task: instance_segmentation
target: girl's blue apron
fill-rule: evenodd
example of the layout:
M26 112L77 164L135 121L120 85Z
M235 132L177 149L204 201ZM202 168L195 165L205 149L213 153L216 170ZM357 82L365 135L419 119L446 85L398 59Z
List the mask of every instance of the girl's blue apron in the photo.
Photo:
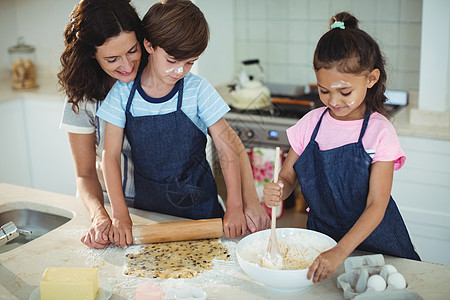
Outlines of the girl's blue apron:
M134 165L135 187L136 192L134 206L136 208L193 219L212 218L223 217L223 211L218 201L217 188L209 165L206 159L205 149L207 140L205 134L181 111L183 95L183 78L178 83L178 93L177 108L174 112L162 115L133 117L130 111L131 104L137 87L140 83L140 72L135 80L129 96L126 108L126 121L125 132L130 143Z
M369 109L366 111L358 142L349 144L336 148L322 151L315 140L323 117L328 109L326 109L320 118L313 132L309 143L294 165L294 168L306 201L310 209L307 222L307 228L321 232L338 241L346 234L359 218L365 209L369 188L369 181L372 159L365 151L362 142L368 123L370 115ZM383 220L376 228L357 248L361 250L417 260L421 260L414 249L405 225L396 205L391 195Z

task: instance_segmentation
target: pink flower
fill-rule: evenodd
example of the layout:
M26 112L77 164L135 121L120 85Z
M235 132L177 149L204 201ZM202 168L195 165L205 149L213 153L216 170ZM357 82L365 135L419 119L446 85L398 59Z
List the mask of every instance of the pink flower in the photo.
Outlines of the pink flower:
M259 182L263 182L265 178L264 179L264 174L263 176L262 172L259 171L254 174L254 179Z
M252 164L257 167L261 167L263 162L263 158L261 154L259 153L255 153L254 151L252 158Z

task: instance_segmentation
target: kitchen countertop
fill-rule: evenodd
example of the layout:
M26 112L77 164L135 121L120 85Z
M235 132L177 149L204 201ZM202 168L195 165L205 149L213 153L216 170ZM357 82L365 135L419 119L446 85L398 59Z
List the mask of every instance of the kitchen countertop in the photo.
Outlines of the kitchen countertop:
M100 278L107 280L113 288L113 295L111 299L134 299L134 289L142 282L149 279L137 278L124 275L123 271L125 250L115 246L110 246L105 249L89 249L83 244L79 240L89 227L89 216L80 199L70 196L0 183L0 211L13 208L29 208L73 217L69 222L37 239L8 252L0 254L0 299L28 299L29 295L39 284L40 279L46 267L98 267ZM300 292L294 293L279 293L268 290L245 275L237 263L234 248L239 239L224 239L222 243L229 248L232 257L230 262L216 262L213 269L206 271L195 278L183 280L184 282L198 287L208 292L208 299L280 299L297 299L301 298L314 299L343 299L342 290L337 288L336 277L345 271L342 266L329 278ZM386 263L394 265L406 278L410 290L418 293L425 299L447 299L450 292L450 268L442 265L385 256ZM173 221L182 219L170 216L130 209L134 224ZM159 284L164 284L162 279L152 279Z

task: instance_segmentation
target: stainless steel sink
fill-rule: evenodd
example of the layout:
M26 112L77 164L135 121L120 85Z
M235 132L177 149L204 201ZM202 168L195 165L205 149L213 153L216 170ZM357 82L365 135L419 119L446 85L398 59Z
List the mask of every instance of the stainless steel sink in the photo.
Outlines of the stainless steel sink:
M31 234L26 235L22 234L15 238L11 241L1 246L0 247L0 253L3 253L18 247L31 241L53 230L67 222L71 219L69 217L41 211L35 210L31 208L13 208L6 211L0 212L0 226L11 221L15 224L17 228L31 231Z

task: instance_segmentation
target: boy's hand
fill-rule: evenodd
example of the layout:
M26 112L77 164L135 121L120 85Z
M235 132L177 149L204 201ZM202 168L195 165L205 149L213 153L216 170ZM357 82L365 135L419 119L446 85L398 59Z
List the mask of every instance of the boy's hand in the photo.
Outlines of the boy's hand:
M127 246L132 244L133 240L132 231L132 223L131 219L129 215L119 218L113 217L112 222L112 227L109 233L109 237L110 241L123 248L127 247Z
M224 217L223 222L223 227L224 233L226 237L234 238L240 236L244 236L247 232L246 219L242 210L242 208L234 207L227 207Z
M282 198L282 190L284 186L282 182L278 181L280 182L276 183L270 182L265 185L263 192L263 200L268 207L272 207L274 206L276 207L281 205L282 201L281 196Z

